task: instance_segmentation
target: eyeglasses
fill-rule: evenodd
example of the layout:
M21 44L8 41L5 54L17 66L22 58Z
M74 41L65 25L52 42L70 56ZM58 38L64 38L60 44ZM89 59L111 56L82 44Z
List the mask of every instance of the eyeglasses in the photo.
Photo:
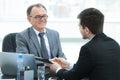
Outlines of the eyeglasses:
M38 15L34 16L29 16L29 17L37 19L44 19L42 18L47 19L48 17L48 15L42 15L44 16Z

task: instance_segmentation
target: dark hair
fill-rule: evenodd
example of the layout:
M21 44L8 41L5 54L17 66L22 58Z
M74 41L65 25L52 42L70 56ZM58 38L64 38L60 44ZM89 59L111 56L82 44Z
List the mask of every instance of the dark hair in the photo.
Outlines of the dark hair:
M76 18L80 19L80 26L81 24L83 28L88 27L93 34L98 34L103 32L104 16L98 9L93 8L89 8L84 10L78 15L78 17Z
M39 3L38 4L34 4L28 7L27 12L27 16L29 16L33 7L43 7L47 12L47 10L44 5L43 5Z

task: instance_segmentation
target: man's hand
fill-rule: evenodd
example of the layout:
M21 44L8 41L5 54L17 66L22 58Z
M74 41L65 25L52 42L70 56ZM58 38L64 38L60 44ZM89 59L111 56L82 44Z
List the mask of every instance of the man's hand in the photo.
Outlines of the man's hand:
M68 61L63 58L54 58L49 60L54 64L45 63L46 65L47 66L48 66L53 73L57 73L55 72L59 69L63 69L61 68L66 69L68 69L70 64Z
M50 60L53 62L55 62L59 64L62 68L67 69L69 67L70 63L66 60L63 58L54 58Z
M53 73L57 73L56 72L57 69L61 69L61 66L56 62L52 62L52 64L46 63L45 62L46 66L48 66Z

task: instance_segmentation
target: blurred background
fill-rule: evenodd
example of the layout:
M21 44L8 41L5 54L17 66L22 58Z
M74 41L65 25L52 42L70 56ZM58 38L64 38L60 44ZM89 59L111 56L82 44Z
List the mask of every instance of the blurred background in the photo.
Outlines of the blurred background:
M36 3L40 3L44 4L47 9L48 15L49 16L48 21L47 27L56 30L60 33L60 37L63 51L67 57L69 61L73 62L73 64L77 60L81 46L85 44L88 40L83 40L79 31L77 16L82 10L87 8L89 7L93 7L97 8L103 12L105 16L104 33L113 38L119 43L120 43L120 9L120 0L80 0L0 0L0 51L1 53L2 45L2 41L5 35L15 32L19 32L31 26L27 20L26 11L29 5Z

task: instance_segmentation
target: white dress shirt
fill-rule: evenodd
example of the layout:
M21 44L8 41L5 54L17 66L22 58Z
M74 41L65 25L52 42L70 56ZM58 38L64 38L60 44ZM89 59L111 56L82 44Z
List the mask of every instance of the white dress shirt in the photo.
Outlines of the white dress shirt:
M44 31L45 35L43 36L44 38L47 50L48 51L49 59L51 58L50 49L48 40L46 32L46 28ZM37 36L37 38L40 44L40 39L38 35L40 32L33 28L33 29L35 32Z

